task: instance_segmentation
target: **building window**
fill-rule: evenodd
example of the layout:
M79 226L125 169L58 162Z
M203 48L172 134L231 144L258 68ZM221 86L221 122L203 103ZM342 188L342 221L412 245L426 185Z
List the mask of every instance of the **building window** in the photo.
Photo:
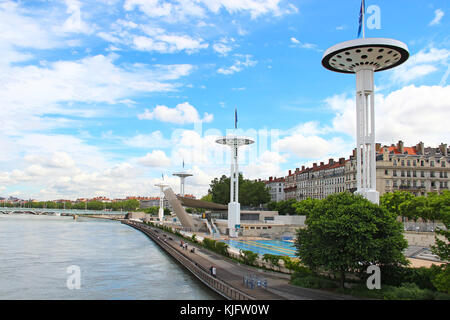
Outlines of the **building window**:
M413 166L416 166L417 164L416 160L413 160Z
M396 170L393 170L393 176L396 177L397 175L397 174Z
M413 171L413 177L417 177L417 175L416 171Z
M395 160L393 160L393 165L396 166L397 166L397 161Z
M404 166L405 165L405 161L403 160L401 160L401 166Z
M420 161L422 168L424 165L424 161L422 160Z
M401 173L401 177L405 177L405 173L402 169Z
M407 166L410 166L411 165L410 160L407 160Z
M434 167L434 161L431 161L430 164L431 167Z
M423 171L421 171L421 176L422 178L425 177L425 172Z
M389 174L388 170L385 170L385 175L389 175Z
M441 167L445 167L445 161L442 161L441 163Z
M435 172L433 171L430 172L430 177L435 177Z

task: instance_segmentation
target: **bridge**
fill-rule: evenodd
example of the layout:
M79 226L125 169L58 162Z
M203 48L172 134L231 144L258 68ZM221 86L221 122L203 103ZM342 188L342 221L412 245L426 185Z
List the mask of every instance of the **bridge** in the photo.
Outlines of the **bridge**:
M107 218L124 218L127 212L117 211L90 210L70 209L58 209L36 208L10 207L0 207L0 214L10 214L14 213L19 214L49 215L74 216L93 216Z

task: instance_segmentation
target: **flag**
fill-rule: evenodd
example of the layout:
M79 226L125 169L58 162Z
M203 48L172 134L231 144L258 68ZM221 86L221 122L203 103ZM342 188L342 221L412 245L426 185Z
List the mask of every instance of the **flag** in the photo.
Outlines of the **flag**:
M237 129L237 121L238 123L237 114L237 108L235 108L235 129Z
M162 178L164 181L164 175L162 173Z
M183 164L182 165L184 169L184 158L183 160Z
M364 18L365 6L365 1L363 0L361 2L360 13L359 20L358 37L360 37L363 26L364 20L363 22Z

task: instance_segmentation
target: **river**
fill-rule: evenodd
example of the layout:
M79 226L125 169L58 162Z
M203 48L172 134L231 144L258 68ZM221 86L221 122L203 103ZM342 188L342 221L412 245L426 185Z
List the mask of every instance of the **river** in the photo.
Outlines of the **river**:
M182 299L191 300L204 300L221 299L218 295L208 289L186 271L141 232L115 221L86 218L74 220L70 217L44 216L37 216L25 214L9 215L0 214L0 299L104 299L108 300L123 299L176 300Z

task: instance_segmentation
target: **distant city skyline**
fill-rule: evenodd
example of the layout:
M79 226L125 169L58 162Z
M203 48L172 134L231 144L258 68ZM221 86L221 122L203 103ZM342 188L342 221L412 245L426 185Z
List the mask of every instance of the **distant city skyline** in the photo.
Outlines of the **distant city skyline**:
M326 0L308 1L269 0L232 2L225 0L177 1L105 0L97 1L75 0L19 2L7 0L0 3L0 111L0 196L27 199L72 199L101 196L117 198L127 195L156 196L160 192L154 185L163 179L175 191L179 190L179 179L171 174L181 170L194 174L186 182L186 192L199 198L206 195L211 179L229 174L230 151L214 143L215 138L234 131L236 109L241 132L255 140L255 144L242 150L240 169L248 179L267 179L271 176L285 176L290 169L334 158L349 157L355 145L355 77L336 75L321 66L324 50L339 42L357 38L361 0L331 2ZM376 95L376 142L389 145L401 140L408 146L421 141L427 146L437 147L440 143L450 144L450 128L444 119L450 119L450 87L448 83L450 68L449 3L445 0L400 2L382 0L365 2L367 7L374 5L380 8L380 26L366 29L365 36L395 38L407 44L411 55L409 60L399 68L375 75Z

